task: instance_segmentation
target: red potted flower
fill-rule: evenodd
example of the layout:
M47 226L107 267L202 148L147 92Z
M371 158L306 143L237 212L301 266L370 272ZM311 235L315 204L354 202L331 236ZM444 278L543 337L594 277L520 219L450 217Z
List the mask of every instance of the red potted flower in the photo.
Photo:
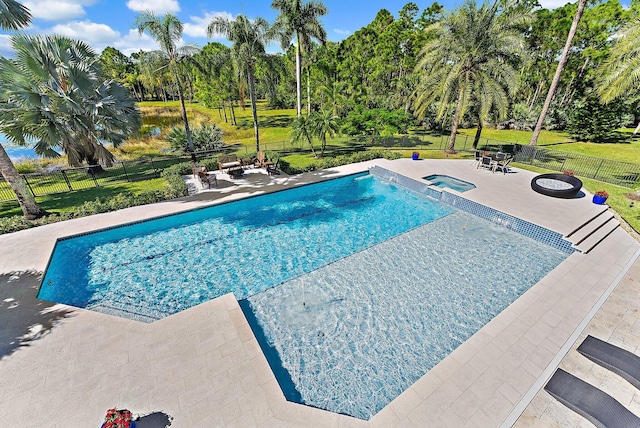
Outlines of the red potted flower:
M102 428L135 428L135 422L132 414L128 409L117 410L116 407L108 410L106 414L104 423L102 424Z
M609 194L605 191L597 191L594 195L592 201L596 204L604 204L609 196Z

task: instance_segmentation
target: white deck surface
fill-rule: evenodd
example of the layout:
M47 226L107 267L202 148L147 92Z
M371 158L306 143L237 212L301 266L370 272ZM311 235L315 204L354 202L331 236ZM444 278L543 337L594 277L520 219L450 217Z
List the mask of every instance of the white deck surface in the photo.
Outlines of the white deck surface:
M467 161L401 159L396 161L380 160L291 177L284 175L269 177L255 169L236 181L220 174L218 187L187 198L83 218L0 236L0 426L69 427L99 426L107 409L116 406L141 414L161 411L173 417L172 427L253 426L373 426L451 426L494 427L515 422L517 426L588 426L582 419L553 401L541 388L560 361L569 368L575 356L576 339L584 337L584 326L601 333L598 337L625 343L626 349L636 350L640 344L640 312L635 303L640 290L638 253L640 244L619 228L589 254L572 254L559 266L368 422L286 401L235 299L230 294L151 324L146 324L34 299L39 280L58 237L280 189L367 169L376 164L414 178L441 173L472 182L478 187L462 196L564 234L571 232L598 212L588 197L566 200L545 197L532 191L529 184L535 173L514 169L507 175L477 169ZM628 390L619 393L630 405L639 401ZM631 408L639 415L640 403Z

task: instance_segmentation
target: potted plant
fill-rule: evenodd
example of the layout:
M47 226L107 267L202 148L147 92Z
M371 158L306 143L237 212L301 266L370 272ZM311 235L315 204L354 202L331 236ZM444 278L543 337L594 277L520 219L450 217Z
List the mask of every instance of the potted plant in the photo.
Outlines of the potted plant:
M571 170L563 170L563 174L565 175L574 176L574 172Z
M419 152L415 151L412 154L412 160L418 160L419 158Z
M605 191L597 191L594 195L592 201L596 204L604 204L607 199L610 195Z
M117 410L116 407L108 410L106 414L104 423L102 424L102 428L135 428L135 422L132 414L128 409Z

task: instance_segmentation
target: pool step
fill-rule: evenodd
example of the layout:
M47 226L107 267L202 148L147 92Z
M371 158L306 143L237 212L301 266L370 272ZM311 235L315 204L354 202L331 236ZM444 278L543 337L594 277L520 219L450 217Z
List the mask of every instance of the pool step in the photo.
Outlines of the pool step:
M585 254L588 253L621 225L613 216L611 218L594 230L587 236L578 243L573 245Z

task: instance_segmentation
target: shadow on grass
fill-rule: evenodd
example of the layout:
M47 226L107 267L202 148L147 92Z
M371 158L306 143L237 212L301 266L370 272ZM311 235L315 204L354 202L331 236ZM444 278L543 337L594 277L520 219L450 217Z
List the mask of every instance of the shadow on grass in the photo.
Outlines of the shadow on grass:
M273 116L268 116L258 117L259 127L264 128L285 128L290 126L295 117L287 115L275 115ZM252 129L253 127L253 121L252 117L244 117L240 118L237 118L237 128L241 130Z
M43 301L36 298L40 280L42 274L35 272L19 272L0 275L0 322L2 326L0 330L0 359L10 355L18 349L30 346L32 342L40 339L50 333L59 321L72 315L73 311L55 303Z

